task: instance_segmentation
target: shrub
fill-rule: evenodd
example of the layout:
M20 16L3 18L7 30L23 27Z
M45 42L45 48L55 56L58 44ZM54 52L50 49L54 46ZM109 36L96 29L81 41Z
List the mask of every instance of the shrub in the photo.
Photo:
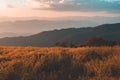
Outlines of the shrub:
M82 62L88 62L94 60L102 60L103 59L101 55L93 51L90 52L83 57Z

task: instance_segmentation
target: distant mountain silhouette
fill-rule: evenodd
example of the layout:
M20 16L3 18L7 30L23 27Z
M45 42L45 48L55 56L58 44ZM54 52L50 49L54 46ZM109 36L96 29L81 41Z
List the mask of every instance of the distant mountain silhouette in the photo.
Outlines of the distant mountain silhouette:
M32 35L29 33L19 33L7 32L2 32L4 33L0 33L0 38L9 37L13 37L24 36L22 35L27 36Z
M33 33L38 33L43 31L47 31L55 29L69 28L73 27L78 28L78 27L82 27L91 26L89 27L94 26L101 24L91 20L24 20L22 21L18 20L16 21L10 21L0 22L0 27L1 27L0 31L1 31L0 33L2 33L2 31L6 32L8 31L16 33L26 33L27 30L27 33L31 33L35 34Z
M111 40L120 41L120 23L116 23L118 24L106 24L95 27L81 28L76 28L62 29L60 30L46 31L30 36L24 37L18 37L4 38L0 39L0 45L3 46L32 46L47 47L52 46L58 42L64 41L65 42L71 42L77 45L79 44L80 45L85 43L85 41L92 37L101 37L107 40Z
M6 32L10 31L8 32L19 33L26 33L27 30L27 33L34 34L44 31L47 31L55 29L71 28L75 27L73 28L88 27L92 27L102 24L107 24L105 23L109 24L118 23L120 22L120 17L103 17L97 16L93 17L77 16L67 16L67 17L51 18L31 17L32 18L28 17L27 18L23 17L17 18L0 17L0 33Z

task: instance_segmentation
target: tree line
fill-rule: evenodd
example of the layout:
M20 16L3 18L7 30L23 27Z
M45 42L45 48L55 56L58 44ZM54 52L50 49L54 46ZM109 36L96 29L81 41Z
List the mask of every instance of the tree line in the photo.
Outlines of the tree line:
M90 46L88 47L96 46L94 47L101 46L115 46L120 45L120 41L108 40L106 40L100 37L92 37L94 38L90 38L86 41L85 42L84 44L79 44L77 45L72 42L68 42L64 41L58 42L54 45L56 46L61 47L81 47Z

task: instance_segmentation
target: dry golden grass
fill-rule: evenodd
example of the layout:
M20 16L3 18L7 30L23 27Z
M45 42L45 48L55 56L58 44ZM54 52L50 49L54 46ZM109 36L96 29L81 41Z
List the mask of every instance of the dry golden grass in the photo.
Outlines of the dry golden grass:
M114 47L92 47L72 48L64 48L56 47L48 48L28 47L0 47L0 80L120 80L120 47L118 46Z

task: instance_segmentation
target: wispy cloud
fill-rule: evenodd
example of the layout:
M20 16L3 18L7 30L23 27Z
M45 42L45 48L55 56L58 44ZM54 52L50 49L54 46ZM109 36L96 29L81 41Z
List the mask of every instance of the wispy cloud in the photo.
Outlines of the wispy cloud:
M43 10L47 10L62 11L71 11L86 12L103 12L116 13L120 13L120 0L0 0L0 4L5 4L7 7L12 8L15 6L16 7L28 7L34 9Z
M37 16L44 17L42 16L52 17L50 16L54 17L57 16L55 17L64 16L111 16L109 17L114 16L120 16L120 0L0 0L0 16L4 16L2 15L9 16L7 15L12 16L10 15L15 16L15 15L18 16ZM55 15L50 15L50 14L54 14Z
M7 4L6 7L9 8L14 8L16 7L10 4Z
M32 2L37 4L37 6L33 8L42 9L49 10L64 11L86 11L88 12L93 11L91 12L96 11L104 11L114 13L119 13L120 11L120 0L29 0L32 1Z
M52 5L57 4L62 4L66 1L64 0L27 0L28 7L29 6L34 8L45 9L51 9L52 7Z

